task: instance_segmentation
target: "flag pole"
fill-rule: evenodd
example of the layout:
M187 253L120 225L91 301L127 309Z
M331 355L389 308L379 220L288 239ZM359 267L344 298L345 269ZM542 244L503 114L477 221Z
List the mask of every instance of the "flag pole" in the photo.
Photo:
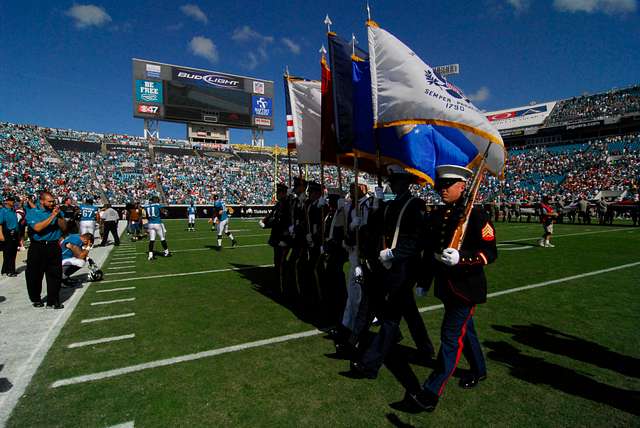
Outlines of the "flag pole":
M455 230L449 245L450 248L454 248L460 250L465 236L470 215L479 189L484 177L486 160L492 143L488 143L487 147L481 159L481 161L474 176L470 187L465 198L464 214Z
M288 174L288 182L290 191L292 187L292 172L291 155L291 151L289 141L289 136L287 139L287 152ZM288 100L289 98L288 92L289 88L288 89L290 75L288 65L287 65L285 69L285 79L287 83L285 90L285 99Z
M273 199L275 200L277 192L278 172L278 146L276 143L275 147L274 166L274 178L273 195Z

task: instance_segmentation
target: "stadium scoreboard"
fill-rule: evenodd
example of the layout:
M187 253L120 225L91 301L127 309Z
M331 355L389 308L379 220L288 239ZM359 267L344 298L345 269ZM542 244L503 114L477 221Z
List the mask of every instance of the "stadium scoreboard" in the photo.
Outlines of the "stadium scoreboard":
M264 80L218 72L137 59L133 59L133 117L155 120L224 126L235 128L248 128L273 130L273 96L274 92L273 81Z

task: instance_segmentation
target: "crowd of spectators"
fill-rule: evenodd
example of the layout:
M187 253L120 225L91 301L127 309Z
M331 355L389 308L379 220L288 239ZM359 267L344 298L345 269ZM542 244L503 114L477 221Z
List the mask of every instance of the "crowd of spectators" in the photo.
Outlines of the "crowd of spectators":
M53 132L48 128L0 123L0 158L2 165L0 184L2 194L31 195L44 188L79 201L90 197L103 203L122 204L132 201L145 201L156 195L169 204L211 204L216 193L228 204L251 205L271 204L274 191L274 182L289 183L289 166L287 157L278 156L278 161L264 149L256 156L240 156L231 152L208 157L199 151L187 150L174 154L133 145L104 145L101 150L84 152L60 149L57 153L47 141L54 133L58 138L74 136L73 131L66 130ZM580 197L591 199L602 190L624 191L635 187L640 180L640 133L558 145L527 148L512 148L509 152L505 180L487 177L480 191L480 201L491 201L498 196L507 202L540 200L543 195L558 195L570 200ZM303 174L310 180L321 181L319 166L298 166L295 162L291 168L293 175ZM329 188L339 188L337 167L325 166L324 183ZM430 186L420 187L414 186L413 191L430 203L439 203L439 198ZM355 179L351 169L341 168L342 188ZM362 174L359 179L364 183L375 185L375 177ZM86 138L90 133L78 133L77 137Z
M607 117L623 115L630 113L640 112L640 84L629 88L614 90L598 94L576 97L558 102L546 122L546 126L550 126L559 125L572 122L595 120Z

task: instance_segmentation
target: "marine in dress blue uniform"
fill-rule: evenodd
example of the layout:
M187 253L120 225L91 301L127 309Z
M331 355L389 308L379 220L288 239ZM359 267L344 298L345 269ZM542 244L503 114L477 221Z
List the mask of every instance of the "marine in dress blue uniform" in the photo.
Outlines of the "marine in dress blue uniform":
M462 196L472 172L466 168L452 165L443 165L437 169L438 175L437 188L446 205L437 208L431 216L428 233L433 239L424 251L425 271L422 286L428 286L434 280L435 294L444 304L445 310L441 327L441 345L434 370L427 379L421 391L408 391L408 398L420 406L422 410L430 411L434 410L450 378L456 369L462 355L468 362L471 369L460 379L460 386L464 388L472 388L486 378L486 364L475 327L473 318L477 305L487 302L487 284L483 269L484 266L496 260L497 256L495 230L486 212L480 208L475 208L471 211L465 236L460 251L448 247L454 233L463 215Z

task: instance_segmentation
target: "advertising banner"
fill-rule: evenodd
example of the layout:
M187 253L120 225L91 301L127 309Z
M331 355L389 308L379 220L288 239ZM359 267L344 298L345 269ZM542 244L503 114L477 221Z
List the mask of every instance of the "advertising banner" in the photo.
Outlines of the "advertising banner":
M144 102L163 103L163 98L162 83L153 81L141 80L136 80L136 100L139 102Z
M205 87L212 87L226 89L243 90L244 83L242 78L216 73L210 73L192 70L186 70L178 68L173 68L173 80L192 85L195 85Z
M252 98L253 116L263 116L272 117L272 99L268 97L261 96L257 96L253 95Z
M550 102L531 106L525 106L485 113L487 118L498 130L502 131L508 129L523 127L528 126L541 125L551 112L557 102Z

